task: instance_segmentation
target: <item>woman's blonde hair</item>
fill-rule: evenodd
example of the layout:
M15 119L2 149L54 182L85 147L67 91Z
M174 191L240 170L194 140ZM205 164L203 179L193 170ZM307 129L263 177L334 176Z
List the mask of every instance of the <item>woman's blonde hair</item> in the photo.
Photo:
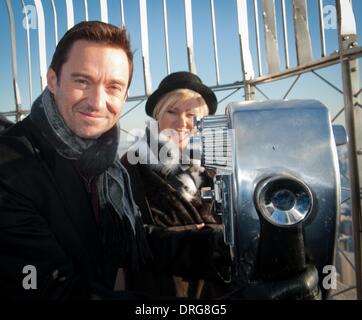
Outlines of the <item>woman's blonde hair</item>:
M194 98L197 102L199 107L200 107L201 117L208 115L209 111L208 107L205 101L201 95L193 90L187 89L181 88L183 89L177 89L169 92L162 97L159 101L154 109L153 114L153 118L157 120L161 119L165 112L171 107L181 102L185 102Z

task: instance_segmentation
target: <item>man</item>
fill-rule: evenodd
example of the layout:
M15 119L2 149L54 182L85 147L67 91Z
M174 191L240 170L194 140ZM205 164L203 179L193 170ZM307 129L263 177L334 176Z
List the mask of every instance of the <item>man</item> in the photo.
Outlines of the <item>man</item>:
M32 106L30 115L2 134L0 140L0 297L15 299L47 298L52 299L81 299L114 297L114 290L132 289L132 284L125 275L129 271L135 274L144 266L182 276L199 277L207 265L213 271L212 263L219 236L211 231L193 233L187 232L176 235L154 228L144 229L138 209L132 198L128 175L117 157L117 151L119 135L118 121L132 77L133 67L133 57L126 30L100 22L81 22L66 33L57 46L47 76L48 86ZM135 297L135 295L119 293L117 297Z

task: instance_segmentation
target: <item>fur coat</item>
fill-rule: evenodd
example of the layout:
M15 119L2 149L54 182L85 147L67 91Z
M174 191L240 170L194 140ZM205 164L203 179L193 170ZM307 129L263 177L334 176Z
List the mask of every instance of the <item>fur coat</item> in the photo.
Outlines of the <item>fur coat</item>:
M223 228L220 218L214 214L214 205L212 201L207 202L201 199L201 187L212 187L213 178L216 173L211 170L207 170L191 159L189 164L181 164L173 155L179 156L173 149L173 144L167 144L167 139L161 134L156 138L158 142L158 151L166 147L169 157L164 161L149 161L156 158L155 152L150 151L150 140L155 139L147 129L145 137L122 157L122 162L129 173L135 200L141 210L143 219L146 224L155 225L173 231L195 230L211 228L222 235ZM227 285L223 280L212 282L201 280L188 281L180 277L163 275L152 272L141 280L138 278L141 288L136 284L136 289L151 294L156 294L170 296L197 298L214 298L227 291ZM138 163L133 165L129 161L132 157L132 153L138 157Z

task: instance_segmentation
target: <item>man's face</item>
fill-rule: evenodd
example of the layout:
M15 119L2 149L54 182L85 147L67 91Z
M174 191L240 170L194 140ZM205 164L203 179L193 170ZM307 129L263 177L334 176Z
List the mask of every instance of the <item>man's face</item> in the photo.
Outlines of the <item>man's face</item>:
M49 89L53 94L60 113L68 127L78 136L84 138L93 139L98 137L112 128L118 122L122 107L125 101L129 77L129 64L126 54L122 49L78 39L73 45L68 55L68 60L62 65L60 78L58 79L54 71L49 69L47 77Z

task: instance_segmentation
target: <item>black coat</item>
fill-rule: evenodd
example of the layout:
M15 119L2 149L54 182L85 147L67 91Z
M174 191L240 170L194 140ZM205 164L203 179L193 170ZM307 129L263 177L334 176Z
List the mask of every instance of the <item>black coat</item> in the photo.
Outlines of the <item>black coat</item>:
M12 125L13 123L8 120L3 116L0 113L0 133Z
M0 137L0 297L14 299L27 299L42 298L51 299L90 298L92 294L107 296L111 295L118 268L127 266L127 262L119 258L120 254L107 252L102 248L89 195L83 182L70 161L63 158L48 144L33 125L28 117L12 127ZM154 227L146 228L148 241L154 258L146 267L184 276L198 276L205 271L202 267L211 263L215 238L211 232L196 233L188 232L181 233L165 232ZM23 281L27 275L22 269L29 265L35 266L37 273L37 289L24 290ZM201 248L209 248L205 250L200 254Z

